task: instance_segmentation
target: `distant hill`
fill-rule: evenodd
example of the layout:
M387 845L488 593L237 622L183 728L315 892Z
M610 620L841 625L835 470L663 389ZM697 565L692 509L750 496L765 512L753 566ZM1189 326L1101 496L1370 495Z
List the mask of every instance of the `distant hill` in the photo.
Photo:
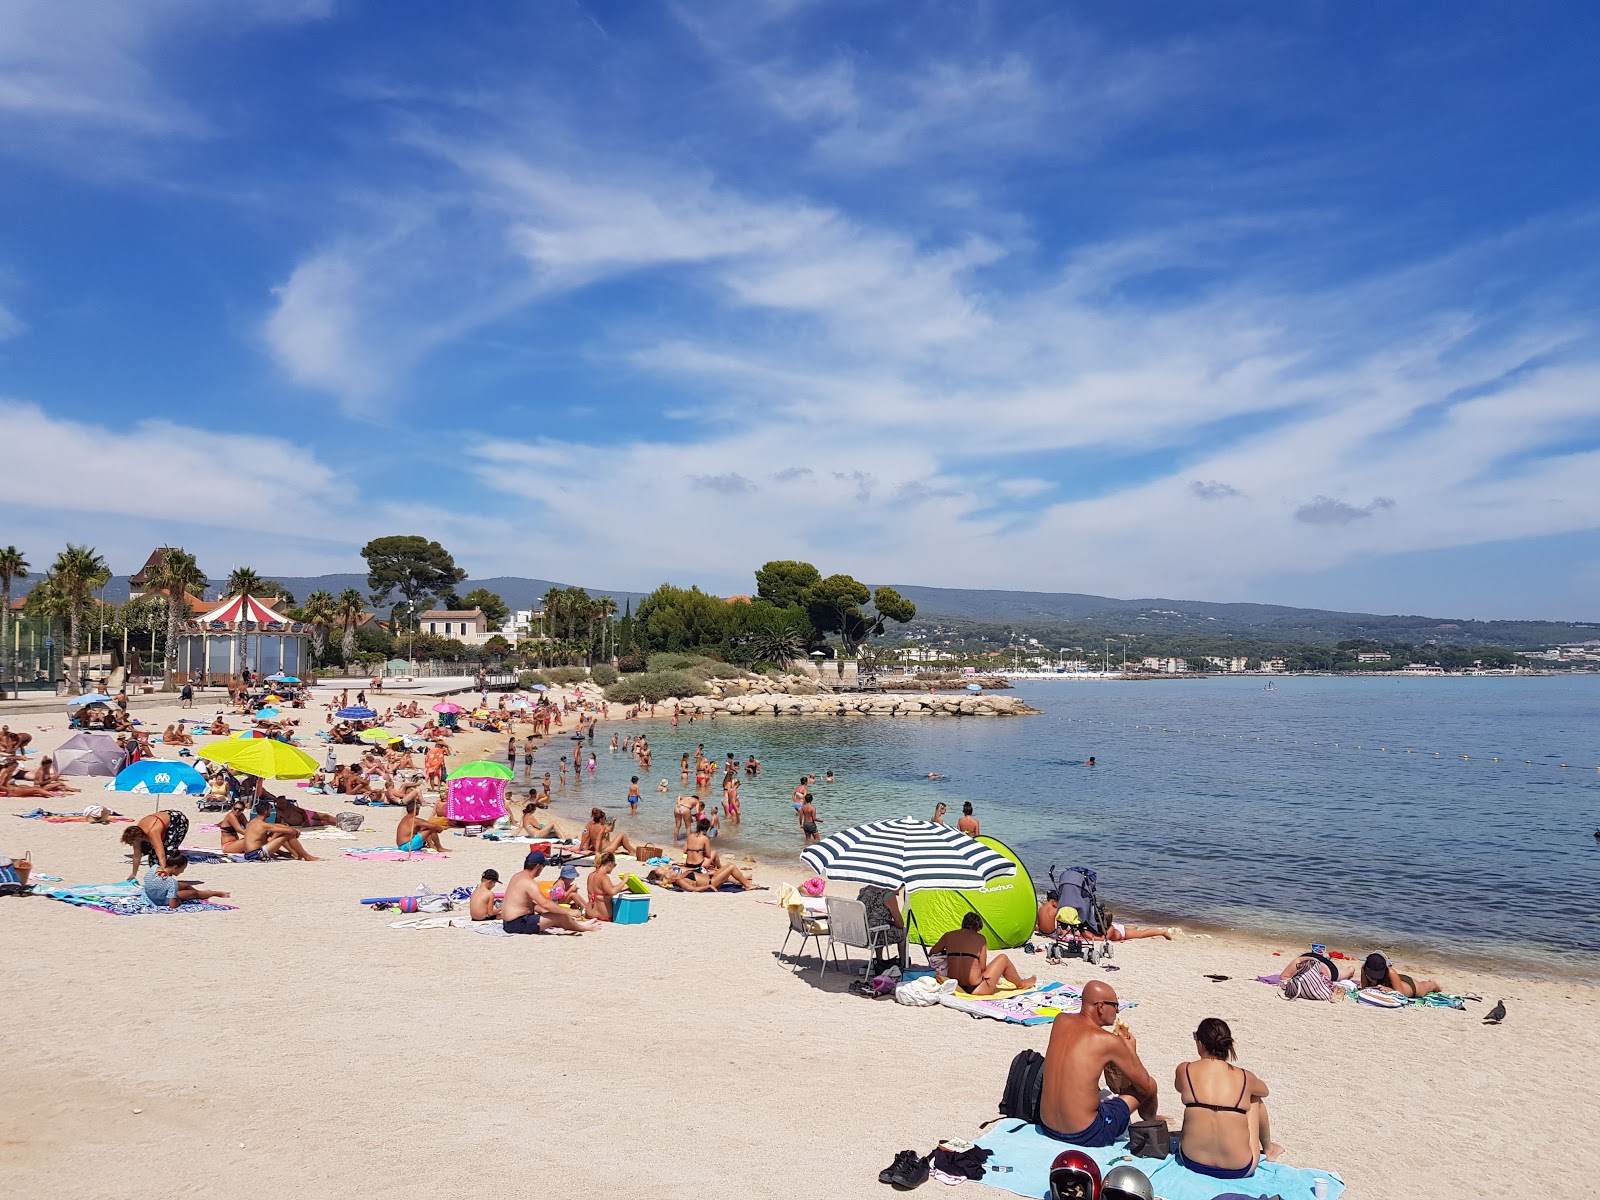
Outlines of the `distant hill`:
M919 608L914 632L934 632L965 624L982 627L992 636L1001 628L1042 639L1135 636L1232 639L1330 644L1365 637L1381 642L1488 644L1524 649L1600 638L1600 622L1484 621L1450 617L1356 613L1251 603L1225 603L1157 598L1125 599L1075 593L933 588L916 585L893 585ZM568 584L516 576L465 580L456 587L459 595L482 586L498 594L513 609L537 608L548 589ZM367 595L366 575L355 572L308 577L262 574L279 580L300 601L319 588L335 594L352 587ZM646 593L589 587L590 595L609 595L619 604L637 604ZM128 577L118 575L105 589L105 599L121 604L128 596ZM218 598L225 579L213 581L206 598ZM37 577L16 581L15 594L22 595Z
M1365 637L1386 642L1492 644L1518 649L1600 638L1600 624L1545 621L1479 621L1465 618L1359 613L1248 603L1223 603L1156 598L1120 599L1085 594L931 588L914 585L894 585L918 606L918 625L937 625L942 620L1004 626L1035 636L1042 631L1071 629L1097 636L1146 635L1247 638L1325 643Z

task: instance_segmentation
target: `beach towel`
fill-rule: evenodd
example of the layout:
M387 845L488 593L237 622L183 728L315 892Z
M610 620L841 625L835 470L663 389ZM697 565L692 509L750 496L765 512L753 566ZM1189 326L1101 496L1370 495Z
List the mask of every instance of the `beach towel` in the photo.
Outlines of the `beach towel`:
M407 917L389 924L388 928L401 929L466 928L475 924L469 916L429 916L425 917Z
M54 813L37 810L33 812L22 814L12 814L22 819L34 819L43 820L49 823L90 823L90 819L81 813ZM118 823L130 823L132 819L118 815L109 817L105 823L111 824Z
M377 861L407 861L420 858L439 859L449 857L448 853L440 853L424 850L407 852L391 847L345 849L341 852L344 856L362 860Z
M1140 1158L1133 1163L1150 1178L1155 1193L1165 1200L1212 1200L1219 1195L1280 1196L1285 1200L1314 1200L1315 1180L1326 1179L1328 1200L1335 1200L1346 1190L1342 1178L1332 1171L1291 1167L1278 1163L1262 1162L1252 1177L1221 1181L1189 1171L1170 1157L1163 1160ZM976 1143L992 1151L983 1183L1033 1199L1048 1195L1050 1163L1069 1145L1043 1135L1036 1126L1004 1117ZM1129 1153L1125 1139L1105 1148L1081 1148L1106 1171L1115 1160ZM1011 1172L996 1172L996 1166L1009 1166Z
M1081 1010L1081 991L1072 985L1052 981L1033 989L997 993L986 997L977 997L961 992L939 997L940 1004L977 1018L988 1018L1026 1026L1046 1024L1062 1013L1075 1013ZM1137 1007L1137 1001L1122 1000L1119 1004L1119 1012Z
M76 906L116 915L142 915L188 913L211 911L235 911L236 906L209 901L187 900L175 908L152 904L144 895L142 888L132 881L103 885L80 885L63 888L36 889L36 894Z

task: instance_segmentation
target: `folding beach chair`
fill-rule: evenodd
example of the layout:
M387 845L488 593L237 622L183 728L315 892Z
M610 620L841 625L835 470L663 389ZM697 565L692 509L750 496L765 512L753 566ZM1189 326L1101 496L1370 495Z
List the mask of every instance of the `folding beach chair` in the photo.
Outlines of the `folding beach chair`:
M795 933L801 934L802 938L796 957L803 953L805 944L808 939L816 943L820 959L823 953L822 941L828 934L828 922L824 919L810 915L798 908L788 908L789 927L780 950L780 956L786 955L789 941Z

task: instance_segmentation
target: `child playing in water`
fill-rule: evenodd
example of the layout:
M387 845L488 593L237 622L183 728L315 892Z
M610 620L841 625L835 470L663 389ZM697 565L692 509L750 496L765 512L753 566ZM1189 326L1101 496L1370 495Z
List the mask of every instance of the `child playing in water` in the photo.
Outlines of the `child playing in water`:
M639 777L635 775L631 777L631 782L627 794L627 800L630 806L630 812L635 815L641 798L640 794Z

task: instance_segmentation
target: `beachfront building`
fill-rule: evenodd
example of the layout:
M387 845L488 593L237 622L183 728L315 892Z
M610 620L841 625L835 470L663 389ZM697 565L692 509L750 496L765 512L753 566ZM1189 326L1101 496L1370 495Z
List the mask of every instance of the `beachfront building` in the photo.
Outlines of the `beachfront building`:
M1357 661L1361 664L1382 664L1391 662L1391 656L1388 652L1380 651L1357 652Z
M1189 669L1188 663L1185 659L1174 657L1166 657L1146 656L1141 659L1139 669L1146 672L1169 674L1187 673Z
M257 676L280 673L304 679L311 668L310 637L306 626L275 610L281 600L268 601L248 594L229 597L196 617L182 623L175 648L177 681L180 685L204 676L214 684L234 682L247 669Z
M422 613L419 619L419 630L423 632L458 641L470 646L482 645L499 632L490 630L486 616L481 609L474 608L469 610L430 610Z
M1430 664L1412 663L1403 668L1403 673L1409 675L1443 675L1447 673L1442 666Z

